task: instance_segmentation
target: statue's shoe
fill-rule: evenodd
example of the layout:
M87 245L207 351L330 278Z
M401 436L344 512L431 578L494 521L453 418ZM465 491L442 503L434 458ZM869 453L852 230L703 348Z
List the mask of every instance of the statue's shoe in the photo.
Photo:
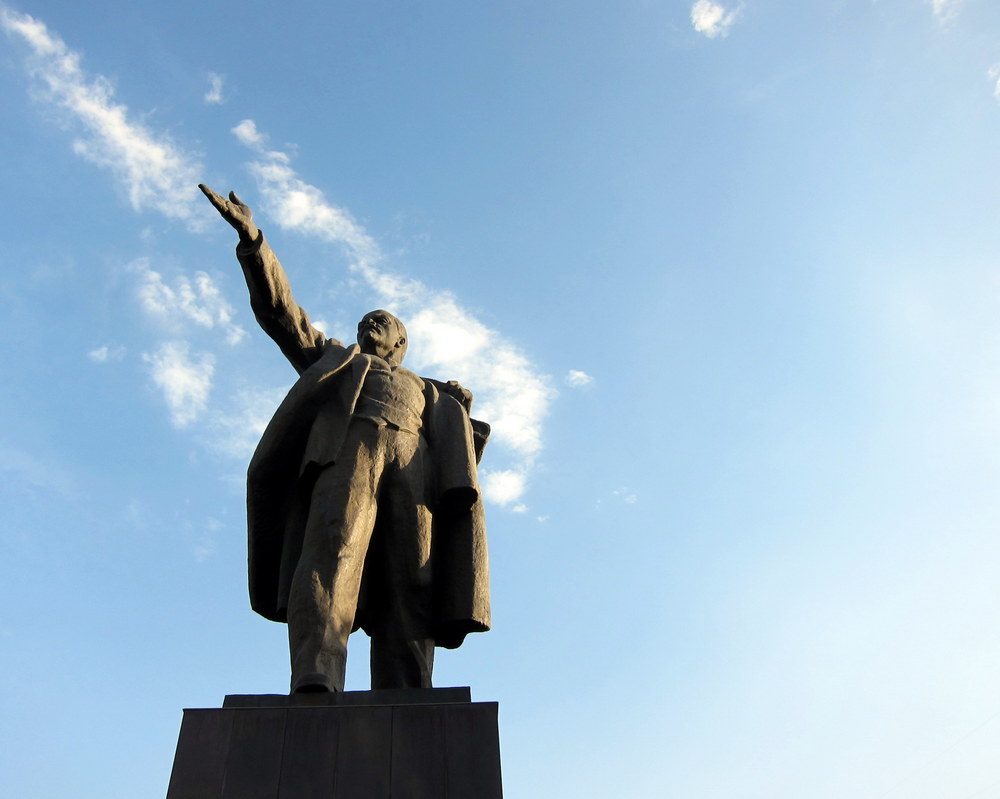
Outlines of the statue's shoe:
M299 677L294 683L292 689L292 693L320 693L335 692L337 689L331 685L327 676L319 673L311 673Z

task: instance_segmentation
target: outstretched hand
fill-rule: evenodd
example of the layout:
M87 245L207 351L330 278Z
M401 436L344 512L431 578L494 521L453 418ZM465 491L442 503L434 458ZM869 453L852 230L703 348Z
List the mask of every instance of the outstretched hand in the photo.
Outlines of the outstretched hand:
M228 199L218 194L204 184L198 184L201 190L220 214L239 234L241 241L248 243L255 241L258 235L258 229L253 221L251 209L239 199L235 192L231 191Z

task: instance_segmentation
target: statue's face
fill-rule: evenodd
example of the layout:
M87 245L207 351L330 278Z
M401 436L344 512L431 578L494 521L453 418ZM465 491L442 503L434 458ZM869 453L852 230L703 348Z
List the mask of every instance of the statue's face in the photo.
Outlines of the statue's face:
M358 325L357 340L362 352L378 356L398 364L402 361L402 355L405 351L405 331L397 318L385 310L375 310L365 315Z

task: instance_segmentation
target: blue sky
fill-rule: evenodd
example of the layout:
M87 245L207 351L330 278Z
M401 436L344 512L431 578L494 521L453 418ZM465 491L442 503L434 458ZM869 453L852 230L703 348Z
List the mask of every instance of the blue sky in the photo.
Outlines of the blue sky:
M0 596L4 597L0 793L8 797L157 797L165 793L182 707L217 707L225 694L287 690L285 629L252 614L246 598L243 474L257 436L295 374L249 313L231 232L195 188L198 182L241 194L287 268L298 299L329 334L345 340L364 311L389 306L409 324L411 364L424 374L463 381L496 431L485 458L495 629L437 657L436 685L471 685L475 699L500 701L505 790L510 797L984 798L1000 796L1000 496L1000 6L985 0L743 0L498 3L73 3L52 1L1 6L2 300ZM367 687L365 640L354 637L347 687Z

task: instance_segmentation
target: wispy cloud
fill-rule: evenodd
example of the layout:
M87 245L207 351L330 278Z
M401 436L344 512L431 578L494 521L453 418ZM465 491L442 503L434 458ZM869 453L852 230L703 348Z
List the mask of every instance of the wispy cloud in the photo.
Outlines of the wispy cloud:
M483 492L487 500L502 505L510 505L520 498L524 492L526 479L524 474L510 470L486 472L481 479ZM525 508L517 507L520 512Z
M262 152L266 142L264 135L259 132L254 121L250 119L245 119L232 128L231 131L243 145Z
M965 0L929 0L935 17L940 23L945 24L950 22L955 19L958 15Z
M328 203L321 190L303 181L289 165L291 158L281 151L267 149L267 137L258 130L253 120L244 120L232 129L235 137L261 157L247 166L256 179L268 212L282 228L315 236L323 240L343 246L354 268L369 267L382 258L377 244L352 217L346 210Z
M595 508L600 508L605 507L605 500L608 499L612 502L617 503L623 503L629 505L634 505L638 503L638 494L630 488L624 487L615 489L610 492L610 497L607 496L599 497L595 500Z
M173 286L167 284L160 273L150 268L148 259L143 258L132 262L128 268L139 276L138 294L141 305L147 313L173 324L190 321L206 329L218 328L223 330L228 344L237 344L245 335L245 331L233 322L234 310L209 275L201 271L195 272L193 279L182 274L175 277Z
M62 39L33 17L0 7L0 25L8 35L26 43L31 50L25 67L41 89L38 96L45 101L69 113L69 117L82 132L73 144L74 151L83 158L112 172L124 187L134 210L154 209L168 217L186 221L193 229L202 226L194 210L198 192L196 188L201 168L197 161L181 151L167 136L155 134L130 118L128 108L114 101L114 90L109 80L101 75L89 76L81 67L79 54L69 49Z
M63 498L72 499L77 495L79 488L76 477L55 460L42 458L38 454L9 446L0 440L0 472L7 487L15 486L31 490L43 490L50 494L53 490Z
M201 415L207 406L214 373L214 358L212 354L205 352L192 355L188 344L184 342L166 342L155 353L143 355L143 359L149 366L153 381L161 390L168 407L172 423L177 427L185 428Z
M212 539L207 538L195 545L193 550L193 554L196 562L200 564L205 562L217 553L217 549L216 542Z
M638 501L638 495L630 489L626 488L613 490L612 495L627 504L636 504Z
M988 70L987 75L993 84L993 97L1000 103L1000 63L996 63Z
M224 77L216 73L209 73L208 77L209 81L209 88L203 98L205 103L211 105L216 105L224 103L226 99L223 94Z
M728 10L722 5L712 0L696 0L690 11L690 19L695 30L709 38L725 37L741 12L739 8Z
M96 363L104 363L121 361L125 353L125 347L118 345L113 346L107 345L103 345L87 352L87 356L90 360Z
M419 371L448 379L457 379L476 393L476 414L493 425L493 442L506 449L516 462L513 469L485 473L483 480L485 496L499 504L512 505L523 495L530 466L542 447L542 421L555 394L550 378L540 372L521 351L462 307L453 294L427 287L422 282L391 273L380 266L383 258L379 245L347 211L328 202L320 189L303 181L290 165L290 157L284 152L267 149L267 138L250 119L234 127L233 134L259 156L247 166L257 181L265 210L282 228L310 235L341 246L350 263L350 269L371 287L379 304L403 318L412 342L410 361Z
M569 370L565 378L565 382L570 386L576 388L584 387L590 385L594 382L594 378L585 372L578 370Z
M287 391L286 386L272 389L245 388L238 391L231 397L224 410L211 412L208 424L209 433L208 446L216 452L238 460L248 460L256 447L268 422Z

